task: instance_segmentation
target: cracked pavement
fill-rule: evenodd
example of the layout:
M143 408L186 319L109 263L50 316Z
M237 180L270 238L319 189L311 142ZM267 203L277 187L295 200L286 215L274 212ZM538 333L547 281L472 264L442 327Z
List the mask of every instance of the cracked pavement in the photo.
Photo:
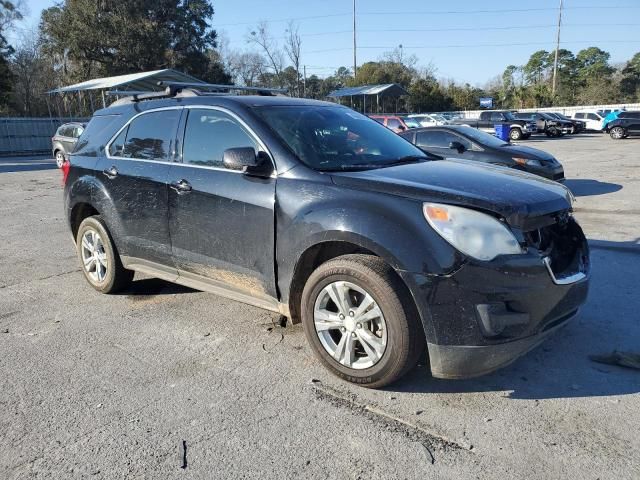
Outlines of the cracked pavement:
M133 287L121 295L103 296L91 289L82 277L62 212L61 174L42 159L0 159L0 479L45 478L419 478L474 478L573 479L640 478L640 371L593 363L587 356L619 350L640 351L640 249L638 140L614 142L604 135L588 134L558 139L541 139L522 143L553 152L565 166L569 185L577 195L576 214L592 244L593 278L589 301L577 319L528 355L497 373L469 381L432 380L423 362L401 382L383 390L368 390L345 383L329 375L313 357L299 325L281 328L276 315L220 297L137 275Z

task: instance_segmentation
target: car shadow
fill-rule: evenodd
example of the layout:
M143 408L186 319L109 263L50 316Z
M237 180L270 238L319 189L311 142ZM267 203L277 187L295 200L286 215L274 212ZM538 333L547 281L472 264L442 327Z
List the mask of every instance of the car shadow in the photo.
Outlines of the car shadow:
M133 281L129 287L118 294L125 295L131 298L139 299L152 297L160 295L170 295L190 293L195 293L197 291L188 287L177 284L156 278L146 278Z
M428 365L420 365L399 382L385 389L391 392L457 394L479 392L498 392L509 399L540 399L594 397L636 394L640 392L640 370L602 364L590 360L589 355L611 354L614 350L640 353L640 324L637 320L640 309L640 298L636 290L640 280L640 250L637 246L638 240L630 242L591 241L592 270L589 298L575 319L536 348L510 365L496 372L479 378L464 380L440 380L431 377Z
M605 182L601 182L597 180L589 179L567 179L564 183L565 186L569 188L576 197L591 196L601 195L616 192L624 188L620 184Z

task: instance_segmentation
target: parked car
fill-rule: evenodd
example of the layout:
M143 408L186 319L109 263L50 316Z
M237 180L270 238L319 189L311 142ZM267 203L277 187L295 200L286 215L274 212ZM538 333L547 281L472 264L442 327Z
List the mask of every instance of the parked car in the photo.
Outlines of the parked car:
M422 126L420 122L415 118L410 117L412 116L403 116L402 119L409 129L418 128Z
M467 126L449 125L451 126L431 127L411 130L400 134L405 138L425 152L437 155L443 158L458 158L508 167L529 172L553 180L561 182L565 180L563 167L557 159L548 153L534 148L505 142L492 135Z
M73 123L66 123L60 126L52 138L52 152L58 168L61 168L68 156L75 146L86 125L82 123L71 122Z
M478 119L472 118L464 118L453 120L451 124L467 125L492 134L495 130L495 125L501 123L505 123L510 125L509 134L509 138L512 140L528 139L537 129L535 122L528 120L522 120L515 118L512 112L508 111L499 111L482 111Z
M617 140L625 138L632 135L640 135L640 111L625 111L619 113L618 117L614 120L608 123L605 131L610 134L611 138Z
M619 114L627 110L625 109L623 110L615 110L608 113L604 116L602 123L602 129L606 131L609 123L618 118Z
M557 112L546 112L547 114L556 119L571 123L572 127L570 129L569 134L575 134L580 133L586 129L586 122L579 120L573 119L562 114Z
M399 133L405 131L410 128L405 122L403 118L399 116L395 115L369 115L369 119L370 118L383 125L394 132Z
M526 173L459 160L435 161L405 139L347 107L325 102L277 96L220 94L211 95L176 84L165 93L124 98L96 112L63 171L65 216L74 237L82 273L94 290L110 294L127 287L136 271L238 300L285 315L294 322L301 321L313 352L329 370L345 380L369 387L385 386L409 372L426 349L434 377L459 378L485 374L510 363L573 318L587 297L589 278L589 250L584 234L572 215L571 193L564 186ZM232 321L211 311L211 322Z
M435 126L449 124L449 120L437 114L414 114L407 116L418 120L422 127Z
M572 123L567 121L557 119L546 113L540 112L518 112L514 114L515 118L532 121L536 123L537 133L543 133L549 137L558 137L571 132L574 127Z
M575 112L572 117L574 119L584 121L586 122L586 130L602 131L603 126L602 125L604 116L595 111L591 110L582 110L584 111Z

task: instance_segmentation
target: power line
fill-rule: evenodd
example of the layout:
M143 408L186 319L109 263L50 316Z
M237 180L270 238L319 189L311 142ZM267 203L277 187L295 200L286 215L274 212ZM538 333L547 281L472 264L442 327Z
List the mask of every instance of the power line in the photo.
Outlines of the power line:
M509 43L461 44L412 46L403 44L403 48L415 50L449 48L472 48L495 47L521 46L534 45L548 45L550 42L529 42L515 43ZM580 40L559 42L563 45L568 44L592 44L596 43L600 44L615 43L640 43L640 40L600 40L595 42L591 39L589 40ZM304 54L351 50L350 46L345 48L335 48L309 51L305 51ZM388 46L360 46L359 49L382 49L393 50L398 45L392 45Z

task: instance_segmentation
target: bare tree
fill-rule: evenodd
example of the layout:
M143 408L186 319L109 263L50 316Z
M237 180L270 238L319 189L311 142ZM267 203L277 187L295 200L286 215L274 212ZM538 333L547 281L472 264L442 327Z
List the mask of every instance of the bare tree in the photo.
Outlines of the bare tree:
M276 83L281 87L283 86L283 82L281 74L284 66L284 55L277 43L271 36L268 29L268 24L264 21L259 23L256 29L251 31L247 37L247 42L259 47L267 58L269 67L273 70Z
M243 52L231 51L228 56L227 63L227 67L233 78L234 82L248 86L252 86L263 76L267 69L266 60L261 54L254 52Z
M292 64L292 65L296 72L296 89L295 96L301 96L300 79L300 70L301 48L302 41L299 32L299 26L292 21L290 21L285 31L286 35L284 48L287 55Z
M418 62L418 58L415 54L407 55L402 45L400 45L392 51L383 53L382 60L392 63L397 63L402 65L410 69L414 69Z

